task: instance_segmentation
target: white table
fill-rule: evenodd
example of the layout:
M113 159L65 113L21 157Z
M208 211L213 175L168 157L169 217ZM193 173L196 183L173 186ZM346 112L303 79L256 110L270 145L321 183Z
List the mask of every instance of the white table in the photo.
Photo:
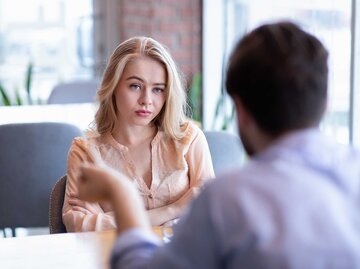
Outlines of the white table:
M17 106L0 106L0 124L15 123L42 122L64 122L72 124L78 126L82 130L86 130L91 122L94 120L94 116L97 110L97 105L90 103L84 103L80 104L49 105Z
M44 235L23 237L0 239L0 268L9 269L25 268L48 269L61 269L65 268L70 269L105 269L110 268L109 260L111 252L116 236L115 231L108 231L106 232L97 232L75 233Z
M21 237L7 238L0 239L0 269L20 269L24 268L49 269L105 269L110 268L110 259L111 251L117 236L115 230L111 231L55 234L43 235ZM153 232L161 238L163 237L163 229L160 227L152 227ZM168 233L172 233L171 227L166 227Z

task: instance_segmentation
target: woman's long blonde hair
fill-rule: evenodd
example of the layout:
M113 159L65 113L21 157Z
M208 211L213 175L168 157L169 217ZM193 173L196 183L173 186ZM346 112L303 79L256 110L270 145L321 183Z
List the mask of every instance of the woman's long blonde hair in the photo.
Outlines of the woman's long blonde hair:
M133 37L120 44L114 51L104 72L103 78L100 87L97 92L97 99L99 102L99 108L95 115L94 129L98 136L113 131L117 119L116 114L116 103L114 93L127 63L137 57L142 56L149 57L161 63L165 67L167 78L165 93L166 91L166 98L164 106L158 116L154 119L154 123L167 135L174 139L180 139L183 135L180 128L181 124L185 122L187 105L186 100L186 95L183 82L182 77L168 51L160 43L149 37Z

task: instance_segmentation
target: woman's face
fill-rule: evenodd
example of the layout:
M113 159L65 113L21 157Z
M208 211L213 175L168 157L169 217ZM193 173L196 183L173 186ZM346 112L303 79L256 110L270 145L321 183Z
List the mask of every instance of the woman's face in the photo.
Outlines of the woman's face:
M160 112L166 100L166 80L167 78L165 69L163 65L149 57L141 56L131 61L126 65L120 80L114 92L116 101L117 111L117 120L123 124L144 126L149 125Z

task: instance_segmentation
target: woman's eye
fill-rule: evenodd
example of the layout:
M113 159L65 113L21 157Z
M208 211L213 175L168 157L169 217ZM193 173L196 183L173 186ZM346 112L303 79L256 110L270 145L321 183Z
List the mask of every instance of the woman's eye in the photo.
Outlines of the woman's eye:
M163 93L164 91L164 89L162 88L155 88L152 90L156 93Z
M141 89L141 85L137 84L131 84L130 87L132 90L137 90Z

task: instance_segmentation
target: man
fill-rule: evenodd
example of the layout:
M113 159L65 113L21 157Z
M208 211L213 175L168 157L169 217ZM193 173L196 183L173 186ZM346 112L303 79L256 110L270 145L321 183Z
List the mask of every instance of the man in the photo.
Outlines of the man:
M109 169L90 166L83 167L79 184L80 198L91 200L110 199L113 203L117 221L119 237L114 248L112 263L113 268L327 268L360 268L360 154L353 149L331 143L317 130L326 107L328 70L327 65L328 53L319 40L292 23L281 22L261 26L244 37L235 48L228 67L226 87L236 106L239 131L244 147L251 158L243 167L223 175L204 189L175 229L175 235L170 243L162 246L158 239L149 232L149 225L140 199L130 182Z

